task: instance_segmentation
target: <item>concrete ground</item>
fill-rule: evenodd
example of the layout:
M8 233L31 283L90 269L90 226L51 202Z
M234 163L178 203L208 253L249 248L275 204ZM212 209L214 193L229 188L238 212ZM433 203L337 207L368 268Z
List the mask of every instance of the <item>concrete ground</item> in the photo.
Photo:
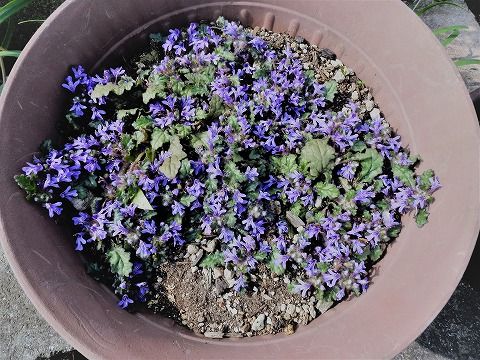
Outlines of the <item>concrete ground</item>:
M480 359L480 275L480 246L478 245L464 277L446 306L430 326L411 345L395 358L396 360L417 359ZM0 247L0 360L57 359L85 359L80 354L72 349L37 313L17 283ZM480 28L474 16L468 9L462 0L455 0L462 8L450 6L437 7L422 17L426 24L433 29L444 26L455 25L466 25L469 29L460 35L446 50L452 58L465 57L480 57ZM43 19L64 0L37 0L21 15L23 19ZM460 67L461 73L470 92L480 87L480 66ZM31 35L36 27L32 24L19 25L20 34L15 37L13 45L21 46ZM472 2L474 11L479 11L478 0L467 0ZM430 0L420 0L420 5L427 3ZM7 0L0 0L1 7Z

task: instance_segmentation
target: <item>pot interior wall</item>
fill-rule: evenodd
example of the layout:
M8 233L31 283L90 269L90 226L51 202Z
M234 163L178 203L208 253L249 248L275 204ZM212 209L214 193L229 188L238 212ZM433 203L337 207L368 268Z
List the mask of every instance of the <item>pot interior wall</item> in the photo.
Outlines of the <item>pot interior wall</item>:
M261 358L326 358L391 357L419 335L445 303L456 285L466 265L474 244L471 234L478 228L478 220L468 214L478 209L478 160L473 156L478 149L478 132L473 111L461 82L438 44L400 2L354 1L296 1L220 2L187 0L165 1L71 0L61 7L34 38L16 66L6 92L1 111L0 136L0 206L4 236L2 241L13 268L24 289L45 318L69 341L87 356L93 358ZM116 298L111 291L88 276L68 234L48 219L43 210L26 202L12 180L45 137L55 137L55 121L63 117L66 96L60 86L69 66L79 64L92 69L121 64L147 44L149 34L201 20L214 19L220 15L239 20L245 25L262 27L303 37L312 43L332 49L370 87L386 118L398 131L414 153L421 153L426 165L435 169L448 191L440 192L432 209L431 222L424 230L417 230L411 219L405 219L403 232L376 269L376 276L369 291L359 298L339 305L290 337L280 335L239 340L207 340L173 324L171 320L149 314L131 314L116 308ZM452 130L449 119L462 115L461 125ZM405 49L412 49L413 54L404 54ZM456 191L459 181L464 188Z

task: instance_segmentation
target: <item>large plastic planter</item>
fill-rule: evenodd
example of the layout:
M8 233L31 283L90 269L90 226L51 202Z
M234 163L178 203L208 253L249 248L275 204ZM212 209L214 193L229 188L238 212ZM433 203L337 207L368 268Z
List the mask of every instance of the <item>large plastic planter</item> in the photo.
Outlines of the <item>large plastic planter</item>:
M63 337L90 359L217 359L238 359L389 358L402 350L422 332L446 303L459 281L470 257L478 233L479 189L479 129L471 101L460 77L439 43L415 15L399 1L363 1L265 0L261 1L127 0L69 0L45 22L29 44L14 68L0 103L0 180L1 242L18 281L41 314ZM425 165L436 170L444 186L431 210L431 222L421 231L408 218L400 236L377 267L378 274L368 292L359 298L341 304L291 336L280 335L237 340L233 339L211 340L199 337L164 318L147 314L130 314L117 308L113 293L88 276L67 232L48 219L43 210L26 202L12 179L44 138L55 136L55 123L63 117L65 96L60 86L70 65L79 64L94 67L113 52L116 61L131 50L144 44L148 33L198 20L215 18L220 15L240 20L247 25L264 27L305 37L310 42L330 48L370 86L387 119L400 133L413 152L422 154Z

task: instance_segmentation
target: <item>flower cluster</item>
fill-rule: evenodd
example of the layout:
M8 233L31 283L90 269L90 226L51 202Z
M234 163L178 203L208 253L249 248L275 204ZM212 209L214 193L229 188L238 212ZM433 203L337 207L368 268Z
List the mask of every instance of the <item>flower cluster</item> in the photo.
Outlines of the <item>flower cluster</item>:
M261 263L277 274L283 274L291 281L291 290L304 296L312 295L335 302L363 292L368 288L369 269L382 255L387 245L401 231L401 215L413 212L420 227L426 223L433 192L441 186L431 169L418 176L413 170L418 159L412 158L385 120L379 117L361 119L353 102L345 102L339 111L331 111L337 104L335 85L317 83L313 71L306 71L298 56L288 47L281 52L237 23L220 19L214 24L192 24L186 29L172 29L166 37L152 36L152 52L142 57L131 70L112 68L90 77L80 65L62 86L71 94L72 101L67 118L71 136L61 149L50 147L26 166L16 179L29 198L42 204L50 216L73 222L75 229L75 250L84 252L89 262L89 271L95 276L102 274L120 296L119 306L125 308L136 302L144 302L155 295L152 285L157 279L156 269L161 262L178 258L185 253L186 245L212 239L214 246L199 264L204 267L224 266L235 274L232 286L237 292L248 288Z

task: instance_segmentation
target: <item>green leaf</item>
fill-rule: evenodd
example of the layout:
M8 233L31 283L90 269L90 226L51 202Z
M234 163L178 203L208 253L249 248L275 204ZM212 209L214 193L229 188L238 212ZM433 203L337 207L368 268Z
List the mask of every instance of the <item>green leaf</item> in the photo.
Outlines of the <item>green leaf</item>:
M414 175L413 171L408 168L408 167L400 165L394 162L392 162L392 171L393 175L399 179L401 181L407 186L411 187L415 187L416 183L415 182Z
M362 182L371 182L374 178L382 173L383 161L383 157L375 150L370 148L365 150L365 152L357 154L353 157L354 160L358 160L361 165L361 170L358 176L358 180Z
M138 108L134 108L132 109L118 110L117 113L117 119L122 120L129 115L135 115L139 109Z
M391 238L397 238L399 235L401 231L402 227L401 225L390 228L390 229L387 230L387 236L389 236Z
M461 66L476 65L480 65L480 59L470 58L459 58L461 59L454 60L455 65L459 67Z
M194 202L196 198L194 196L190 195L185 195L180 198L180 203L183 205L188 207L189 206Z
M159 169L164 175L170 179L175 178L181 166L181 160L186 158L187 154L183 150L182 146L178 137L175 136L170 139L170 146L168 152L172 155L166 159Z
M235 61L235 54L232 52L222 47L218 47L215 51L215 55L216 54L225 60L230 61Z
M225 264L224 263L224 258L223 253L219 251L216 251L208 255L200 262L199 266L205 268L213 268L217 266Z
M429 189L431 187L430 178L431 180L434 176L434 171L430 169L426 170L421 174L419 178L420 180L420 188L425 191Z
M282 275L285 271L285 269L280 265L282 264L277 265L276 266L275 261L280 255L280 254L278 250L273 250L271 256L270 260L267 265L270 269L272 271L276 274L278 275Z
M428 223L429 212L425 209L420 209L416 215L415 218L418 227L422 227L426 224Z
M284 175L287 175L293 172L298 169L297 160L297 156L293 154L289 154L284 156L278 157L273 157L272 159L272 163L275 170L280 173Z
M366 142L361 141L356 141L353 145L352 147L352 151L356 152L360 152L364 151L367 147L365 143Z
M193 135L191 141L191 143L192 147L196 149L201 148L207 148L208 146L208 132L206 131L201 133L200 133L197 135Z
M369 256L372 261L378 261L382 255L384 251L380 244L378 246L374 248L372 252L371 252Z
M317 177L329 164L335 157L335 151L328 143L328 139L314 139L307 141L301 151L300 158L301 163L303 166L309 173L313 177Z
M114 246L107 254L107 256L112 272L117 274L121 276L127 276L131 273L133 265L130 260L130 253L126 252L123 248L119 246Z
M333 199L337 198L340 194L340 192L336 186L336 185L329 183L324 183L320 182L314 185L314 187L318 195L322 198L328 198Z
M138 189L138 190L133 199L130 203L136 205L137 208L144 210L154 210L144 193L141 189Z
M233 161L230 161L225 164L225 170L226 174L229 178L229 183L230 185L234 185L245 181L246 179L245 175L240 171L238 167Z
M148 85L143 94L143 101L146 105L152 100L158 97L166 97L167 77L160 75L156 74L150 77Z
M415 11L418 16L419 14L419 16L423 15L430 10L438 6L442 6L447 5L454 6L459 8L464 9L462 6L452 1L446 0L434 0L434 1L427 5Z
M112 92L119 96L124 94L124 92L132 89L134 84L135 84L135 80L128 76L124 76L116 83L110 82L106 84L97 84L93 90L90 95L92 99L96 99L107 96Z
M222 115L224 109L223 105L223 101L217 94L213 95L210 101L209 108L207 116L209 118L215 118L221 115Z
M1 7L0 8L0 25L4 22L19 11L21 10L32 2L32 0L12 0L6 4Z
M437 37L441 38L440 40L443 46L447 46L454 40L459 36L462 30L468 29L468 27L467 26L459 25L452 25L454 26L449 26L437 28L438 29L433 30L433 32ZM442 38L444 34L449 34L444 38Z
M146 141L147 140L147 136L145 132L140 130L138 130L133 133L132 140L137 143L135 144L140 144Z
M295 228L305 226L305 222L298 216L293 212L291 211L286 211L286 217L290 224Z
M325 89L325 99L331 102L333 101L335 96L337 92L337 82L333 80L331 80L324 83Z
M161 129L157 128L155 128L151 136L151 146L154 151L155 151L162 147L165 143L169 142L170 138L170 135L165 131Z
M21 51L6 50L2 50L1 52L0 50L0 57L19 57L21 52Z
M14 178L18 186L25 191L28 195L33 194L36 192L37 188L36 183L33 179L26 175L21 174L23 175L16 175Z
M189 160L187 159L183 159L181 162L181 166L179 172L180 177L185 178L193 173L193 171Z
M201 68L201 69L191 73L188 73L184 75L187 80L185 90L185 95L189 96L198 95L206 95L210 93L210 84L213 82L215 73L215 66L212 65Z
M149 125L153 124L153 120L149 117L145 116L140 116L132 125L134 128L138 130L147 128Z
M268 254L264 252L259 251L254 254L254 258L259 261L264 261L268 256Z

